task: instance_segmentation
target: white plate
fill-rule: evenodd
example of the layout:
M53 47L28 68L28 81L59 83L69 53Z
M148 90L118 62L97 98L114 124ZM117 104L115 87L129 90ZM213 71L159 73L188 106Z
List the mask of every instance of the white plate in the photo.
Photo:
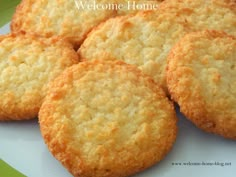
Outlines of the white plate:
M134 176L137 177L183 177L187 176L196 177L208 177L212 176L217 177L236 177L236 142L231 140L224 139L215 135L205 133L198 129L178 112L179 122L179 130L177 140L172 150L163 161L149 169ZM29 177L72 177L63 166L50 154L41 136L37 120L29 120L31 121L15 122L0 122L0 159L2 159L24 174ZM5 34L9 32L9 24L0 29L0 34ZM1 166L0 169L0 177L2 177L1 174ZM206 163L210 163L207 166Z

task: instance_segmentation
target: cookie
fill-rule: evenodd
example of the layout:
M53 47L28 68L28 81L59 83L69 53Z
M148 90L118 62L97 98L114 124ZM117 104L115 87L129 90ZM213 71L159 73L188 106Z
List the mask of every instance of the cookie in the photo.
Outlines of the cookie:
M173 105L164 94L163 90L156 85L151 78L143 74L137 68L119 61L111 61L93 60L95 61L82 62L67 69L51 83L51 87L41 108L39 114L40 129L43 137L50 151L74 176L87 177L95 177L128 176L143 170L151 166L161 160L165 156L172 146L176 137L176 117Z
M165 11L176 14L179 18L185 20L185 24L186 26L190 26L193 30L194 31L205 30L219 30L227 32L228 34L235 35L236 37L236 1L234 0L199 0L195 1L191 0L168 0L163 2L163 3L159 5L159 8Z
M167 91L166 82L166 75L165 71L166 65L166 58L171 48L182 36L188 32L188 29L184 27L183 22L175 19L179 19L172 14L167 12L161 14L157 11L146 11L144 12L140 12L134 15L124 16L110 19L101 24L90 33L78 51L81 60L93 60L99 58L105 59L103 60L114 58L136 66L151 77Z
M0 102L0 120L19 120L35 118L37 115L43 99L48 88L48 82L57 76L67 67L78 62L78 55L73 49L72 45L59 38L52 38L48 39L44 38L39 38L35 36L19 33L17 34L12 34L0 36L0 93L1 97Z
M182 113L183 113L198 127L208 132L218 134L228 138L236 139L236 66L235 68L236 60L236 38L228 35L226 33L214 31L204 31L189 34L184 37L172 50L168 58L167 80L168 86L172 99L176 101L179 105Z
M106 9L102 9L104 3L104 8L108 1L106 0L98 0L94 1L82 0L52 0L48 1L40 0L22 0L15 13L13 17L11 25L11 29L13 32L20 31L24 31L28 33L35 33L42 36L46 37L50 37L56 35L63 37L67 39L76 46L79 46L86 36L86 35L93 27L97 25L101 22L116 14L118 10ZM112 0L108 2L112 4Z

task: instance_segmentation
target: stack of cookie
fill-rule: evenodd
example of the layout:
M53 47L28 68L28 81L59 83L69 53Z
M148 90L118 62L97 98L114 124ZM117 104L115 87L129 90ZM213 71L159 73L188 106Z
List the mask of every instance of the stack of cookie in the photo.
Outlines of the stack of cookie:
M202 0L198 1L184 0L167 0L162 3L157 11L140 12L135 15L131 15L120 17L110 19L96 27L87 37L78 51L79 55L82 60L93 60L101 56L104 60L117 59L136 66L146 74L152 77L156 83L160 85L171 98L179 104L181 112L183 113L199 127L209 132L216 133L228 138L236 139L236 71L235 67L236 59L236 2L232 0L227 1L217 0Z
M175 140L177 131L175 110L171 99L179 104L181 112L187 116L194 124L203 130L221 135L227 138L236 139L236 2L232 0L167 0L161 3L157 1L149 1L147 6L143 0L131 1L122 0L72 1L59 0L45 1L23 0L17 9L11 24L12 34L0 38L1 78L0 90L4 97L0 103L0 120L19 120L32 118L38 115L42 135L51 152L74 176L91 177L115 177L128 176L141 171L160 161L170 150ZM160 8L143 11L142 7L153 7L158 3ZM139 4L131 9L130 4ZM104 9L109 7L113 9Z

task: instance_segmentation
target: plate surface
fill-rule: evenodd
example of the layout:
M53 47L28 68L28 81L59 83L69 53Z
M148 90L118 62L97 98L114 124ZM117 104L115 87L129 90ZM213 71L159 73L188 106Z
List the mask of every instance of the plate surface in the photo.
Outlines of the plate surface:
M156 165L145 171L134 176L135 177L183 177L187 176L196 177L207 177L211 176L218 177L235 177L236 171L236 142L231 140L224 139L218 136L206 133L198 129L177 111L177 115L179 118L179 123L178 121L179 128L177 140L171 152L167 156L166 158ZM38 120L29 120L31 121L13 122L0 122L0 159L2 159L15 168L24 174L29 177L72 177L67 171L49 152L41 136L38 123ZM5 34L9 32L9 24L8 24L1 28L0 29L0 34ZM1 166L0 168L0 177L1 175Z

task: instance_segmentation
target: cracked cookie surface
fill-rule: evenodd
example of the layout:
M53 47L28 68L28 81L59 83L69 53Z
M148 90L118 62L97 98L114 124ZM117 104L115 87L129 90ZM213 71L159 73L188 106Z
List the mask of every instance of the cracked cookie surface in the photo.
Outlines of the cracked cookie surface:
M51 88L40 110L39 116L40 128L45 141L53 155L75 176L86 177L108 177L112 176L117 177L122 177L131 175L147 168L161 160L169 151L175 141L176 135L176 117L173 105L165 95L162 89L158 87L150 77L143 75L141 71L134 67L126 64L120 61L109 61L93 60L95 61L82 62L69 68L64 72L51 84Z
M226 33L214 31L204 31L202 32L192 33L185 36L172 50L168 58L167 80L169 91L172 97L180 106L181 111L197 126L206 131L218 134L228 138L236 139L236 66L235 68L236 60L236 38L228 35Z
M77 53L73 50L73 46L60 38L38 38L37 36L27 35L19 33L0 36L0 93L1 97L0 104L0 120L19 120L35 118L36 117L48 87L47 85L49 81L53 79L67 67L78 62L78 58Z
M171 48L188 30L183 26L181 21L176 20L175 16L168 12L160 14L159 11L146 11L144 12L140 12L134 15L130 15L122 17L113 18L100 25L90 33L78 51L79 55L82 60L92 60L101 57L105 60L113 58L136 66L151 77L166 91L166 74L165 70L166 66L166 58Z
M112 10L92 9L96 8L96 4L100 5L102 4L106 4L108 0L87 1L89 0L52 0L48 1L42 0L23 0L17 8L12 20L11 25L11 30L14 32L20 31L24 31L28 33L35 33L42 36L46 37L50 37L56 35L65 38L71 42L74 46L78 47L84 39L89 31L95 26L101 22L115 15L117 12L116 10ZM114 1L110 1L111 4ZM94 1L96 3L94 6Z

